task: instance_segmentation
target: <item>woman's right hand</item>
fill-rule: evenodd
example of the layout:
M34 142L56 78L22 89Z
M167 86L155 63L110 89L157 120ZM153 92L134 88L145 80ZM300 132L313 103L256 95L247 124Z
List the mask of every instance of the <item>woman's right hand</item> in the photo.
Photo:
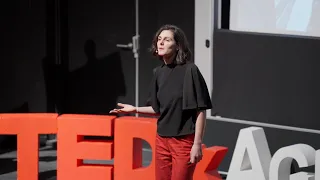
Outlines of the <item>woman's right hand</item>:
M136 112L136 108L134 106L127 104L118 103L117 105L121 107L122 108L116 109L114 109L109 112L111 113L131 113Z

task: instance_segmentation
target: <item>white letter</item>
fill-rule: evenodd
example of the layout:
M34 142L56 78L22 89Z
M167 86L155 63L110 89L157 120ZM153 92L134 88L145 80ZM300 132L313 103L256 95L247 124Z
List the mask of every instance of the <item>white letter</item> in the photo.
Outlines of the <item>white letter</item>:
M270 166L271 156L270 152L264 131L262 128L254 127L244 129L240 130L237 142L233 155L232 159L228 173L227 180L243 180L241 179L250 180L268 180L269 164Z
M290 175L290 169L292 162L294 158L297 162L300 168L305 167L311 166L315 164L315 149L308 145L302 144L296 144L279 149L274 155L271 161L270 168L270 175L269 173L270 180L310 180L315 179L313 175L302 172Z
M315 164L315 180L320 180L320 150L318 150L316 151Z
M290 175L290 180L315 180L314 178L314 174L312 173L303 172L300 172Z

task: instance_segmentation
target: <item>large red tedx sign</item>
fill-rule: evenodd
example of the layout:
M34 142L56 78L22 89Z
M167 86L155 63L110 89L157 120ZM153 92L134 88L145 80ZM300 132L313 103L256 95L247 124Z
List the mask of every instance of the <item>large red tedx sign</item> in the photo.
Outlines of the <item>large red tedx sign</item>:
M6 134L17 135L18 150L17 155L17 174L18 180L38 180L39 165L38 161L39 153L38 149L39 147L38 138L39 134L57 134L57 180L68 180L72 179L83 180L91 179L98 180L140 180L144 179L151 180L155 180L154 161L147 167L142 167L142 143L140 139L146 140L150 145L153 150L155 146L156 119L150 118L123 117L92 115L63 115L59 116L56 114L0 114L0 134ZM194 180L220 180L221 178L216 170L226 154L228 149L225 147L215 146L207 148L204 145L203 154L203 159L197 164L194 176ZM103 165L83 164L83 159L98 160L114 160L114 165ZM98 140L84 140L83 136L114 136L114 141ZM152 151L152 159L154 159L154 151Z

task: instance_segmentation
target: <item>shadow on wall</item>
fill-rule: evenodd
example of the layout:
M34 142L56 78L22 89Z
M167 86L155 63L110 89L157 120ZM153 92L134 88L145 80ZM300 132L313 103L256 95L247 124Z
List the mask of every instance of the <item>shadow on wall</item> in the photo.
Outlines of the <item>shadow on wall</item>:
M88 114L96 114L105 115L109 114L110 110L116 107L117 100L119 96L124 96L126 92L124 77L122 70L122 68L120 52L114 52L105 57L100 58L96 57L96 43L92 40L87 40L84 45L84 49L86 56L87 62L84 67L82 67L74 71L69 73L69 77L67 85L66 104L66 109L65 113Z

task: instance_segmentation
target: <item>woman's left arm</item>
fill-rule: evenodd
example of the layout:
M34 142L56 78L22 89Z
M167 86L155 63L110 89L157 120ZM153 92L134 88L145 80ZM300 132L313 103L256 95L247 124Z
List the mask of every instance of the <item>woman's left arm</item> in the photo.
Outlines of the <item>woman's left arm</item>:
M190 154L190 163L195 163L199 162L202 158L202 142L204 134L206 123L206 111L204 110L202 110L197 113L197 118L195 128L195 134L194 141Z
M204 110L200 110L202 111L198 111L197 116L197 118L195 128L195 132L194 145L199 145L201 146L202 145L203 135L204 137L204 132L206 124L206 111Z
M185 93L184 98L186 104L191 108L197 108L197 116L195 126L195 135L193 145L190 154L190 162L195 163L199 162L202 158L202 149L203 139L206 123L206 109L212 109L212 105L209 92L204 78L201 73L197 66L193 64L185 77L186 77L184 84Z

